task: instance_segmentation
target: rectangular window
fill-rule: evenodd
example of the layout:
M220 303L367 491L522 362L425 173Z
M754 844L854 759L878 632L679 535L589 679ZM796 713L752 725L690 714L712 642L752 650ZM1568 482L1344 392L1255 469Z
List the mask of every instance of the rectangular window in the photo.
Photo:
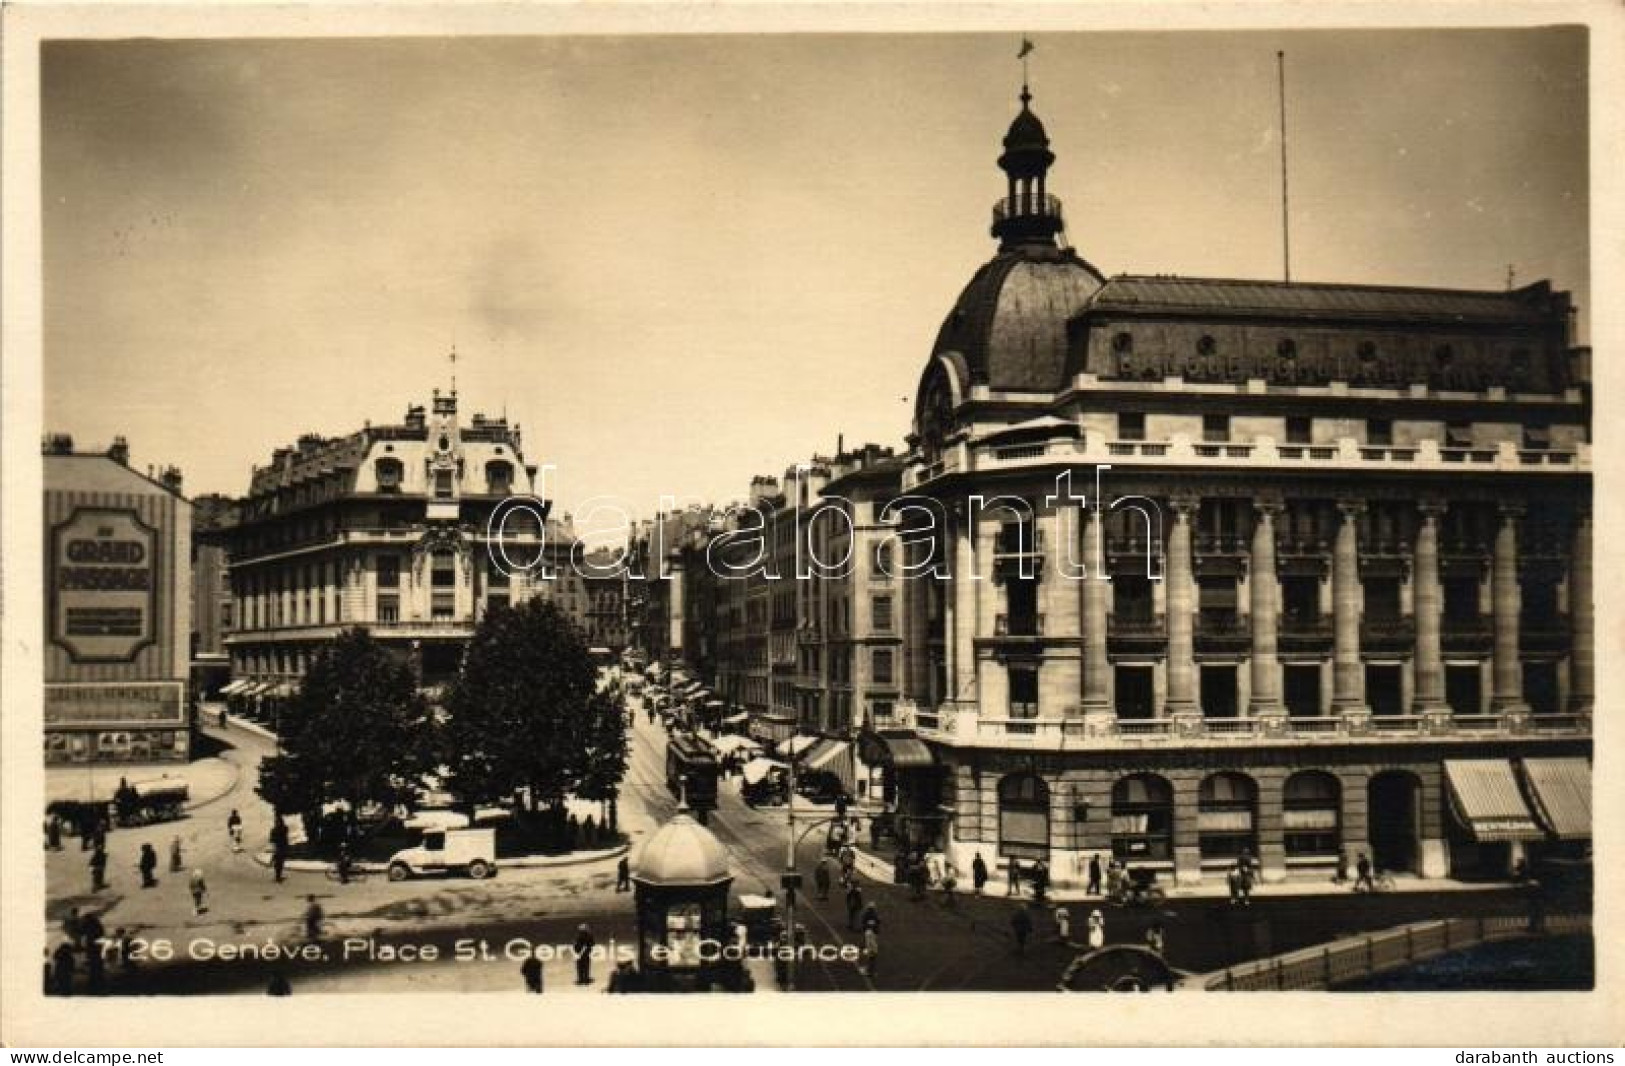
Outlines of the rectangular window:
M1009 690L1009 718L1035 718L1038 713L1038 667L1034 665L1019 665L1013 664L1008 668Z
M1203 415L1203 440L1209 442L1227 442L1230 438L1230 419L1228 415L1220 414Z
M893 630L893 598L889 596L875 596L872 601L872 626L875 632L888 633Z
M1320 579L1314 575L1288 574L1279 579L1282 603L1282 619L1284 624L1301 628L1318 623L1320 616L1319 594L1320 588Z
M1445 673L1446 701L1452 712L1458 715L1474 715L1482 713L1482 672L1477 664L1465 665L1447 665Z
M1312 418L1305 416L1289 416L1286 420L1286 441L1290 444L1302 444L1306 445L1312 443Z
M435 621L448 621L453 620L455 613L455 593L437 591L432 594L431 603L431 619Z
M453 494L453 473L447 470L435 471L434 478L434 496L439 499L450 499Z
M1227 575L1203 575L1198 578L1199 600L1199 611L1204 625L1217 628L1239 625L1237 581L1235 577Z
M1479 580L1471 577L1449 577L1442 581L1444 619L1449 622L1460 623L1470 623L1480 620L1479 595Z
M1557 663L1549 661L1523 663L1523 686L1524 698L1534 715L1556 714L1560 710L1557 671Z
M1118 719L1135 720L1144 720L1153 718L1155 714L1155 704L1153 668L1146 666L1130 666L1120 665L1115 667L1115 709Z
M1381 664L1368 664L1366 668L1366 689L1367 703L1373 715L1387 717L1404 714L1401 669L1399 665Z
M1146 437L1146 429L1145 414L1137 412L1124 412L1117 415L1118 439L1125 441L1143 441Z
M874 649L872 660L872 673L873 681L877 684L888 685L893 683L893 665L894 659L893 652L889 649Z
M1283 666L1284 699L1290 717L1318 717L1321 712L1321 668L1317 665L1306 665L1291 664Z
M1234 718L1238 716L1237 677L1236 667L1231 665L1201 665L1200 670L1200 697L1204 716L1208 718Z
M1456 448L1470 448L1474 444L1472 423L1455 422L1447 424L1445 434L1445 443L1447 447Z
M435 552L432 558L431 583L434 589L456 588L456 555L450 552Z
M377 584L379 588L398 588L400 583L400 558L395 555L381 555L376 558L377 576Z
M379 622L392 623L399 621L399 596L394 594L380 594L377 599L376 615Z
M1393 425L1390 419L1367 419L1367 444L1374 446L1391 446L1393 442Z
M1114 574L1112 578L1113 605L1112 610L1114 619L1120 622L1146 624L1154 621L1154 601L1151 583L1145 576L1137 574Z
M1364 586L1365 599L1364 614L1368 620L1379 621L1395 621L1401 618L1400 580L1396 578L1386 577L1373 577L1365 579Z

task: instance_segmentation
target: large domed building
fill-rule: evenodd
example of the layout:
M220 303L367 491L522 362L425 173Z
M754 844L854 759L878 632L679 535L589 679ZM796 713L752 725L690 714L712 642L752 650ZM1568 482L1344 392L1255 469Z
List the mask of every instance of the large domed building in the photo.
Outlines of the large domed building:
M901 846L944 848L962 870L980 853L990 868L1044 860L1061 881L1081 876L1090 855L1113 856L1185 883L1215 877L1247 855L1267 879L1323 878L1364 851L1382 868L1434 876L1506 872L1520 856L1583 847L1590 816L1560 797L1588 793L1593 689L1589 351L1572 345L1570 298L1544 282L1505 292L1103 274L1065 244L1061 201L1048 188L1056 156L1026 88L998 159L1006 187L993 212L994 257L976 270L944 320L921 374L901 493L934 509L934 560L948 579L903 582L903 699L870 749L885 767Z

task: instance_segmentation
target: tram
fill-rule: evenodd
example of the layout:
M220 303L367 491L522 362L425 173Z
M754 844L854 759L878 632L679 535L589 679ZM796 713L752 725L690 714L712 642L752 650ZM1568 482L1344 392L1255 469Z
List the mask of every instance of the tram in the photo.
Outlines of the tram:
M668 738L666 760L667 784L673 795L682 799L702 824L707 823L709 811L716 809L720 766L715 752L707 742L693 734L674 732Z

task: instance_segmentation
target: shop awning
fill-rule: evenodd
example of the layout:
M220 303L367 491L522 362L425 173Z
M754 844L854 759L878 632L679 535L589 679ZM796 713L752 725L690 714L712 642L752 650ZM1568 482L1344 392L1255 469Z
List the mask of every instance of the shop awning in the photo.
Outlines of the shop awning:
M793 736L777 745L776 753L781 756L796 758L819 742L819 737L803 736Z
M734 725L748 722L749 716L747 712L739 712L721 719L721 724L726 725Z
M745 737L730 734L719 737L712 742L712 746L719 754L728 755L741 751L761 752L761 745L757 742Z
M1452 810L1460 823L1478 842L1499 842L1543 839L1544 836L1523 798L1509 760L1445 760L1444 766Z
M219 694L225 696L239 695L250 683L247 679L237 679L230 682L219 690Z
M809 772L824 772L834 775L841 783L848 795L855 793L855 769L851 745L845 741L821 740L815 748L809 751L804 761L804 769Z
M256 698L262 696L268 688L270 683L265 681L249 681L242 690L238 694L245 697Z
M1541 821L1551 833L1561 840L1589 839L1592 835L1591 818L1591 766L1585 758L1526 758L1521 762L1535 810Z
M936 761L929 747L922 741L910 734L881 734L869 733L860 738L864 743L865 761L872 765L880 765L899 770L926 769L936 766Z
M763 758L749 760L742 768L742 777L746 784L755 784L761 781L770 774L779 771L785 771L789 768L784 764L774 760Z

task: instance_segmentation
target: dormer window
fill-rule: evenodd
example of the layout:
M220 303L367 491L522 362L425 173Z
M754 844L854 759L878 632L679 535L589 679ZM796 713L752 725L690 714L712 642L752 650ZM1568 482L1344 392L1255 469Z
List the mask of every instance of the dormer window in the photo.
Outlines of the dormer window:
M399 492L403 474L403 465L398 459L385 457L375 461L375 473L378 492Z
M506 495L511 491L513 478L513 468L511 464L505 461L491 461L486 464L486 474L487 490L494 494Z

